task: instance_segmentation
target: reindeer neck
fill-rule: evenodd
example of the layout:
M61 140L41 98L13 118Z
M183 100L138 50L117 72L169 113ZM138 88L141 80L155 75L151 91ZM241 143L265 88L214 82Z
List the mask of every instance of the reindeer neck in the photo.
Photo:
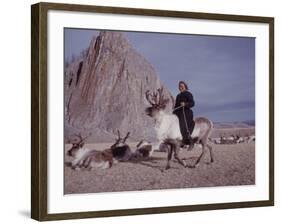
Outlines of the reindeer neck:
M166 113L162 110L160 110L157 115L155 119L156 123L161 123L165 114Z

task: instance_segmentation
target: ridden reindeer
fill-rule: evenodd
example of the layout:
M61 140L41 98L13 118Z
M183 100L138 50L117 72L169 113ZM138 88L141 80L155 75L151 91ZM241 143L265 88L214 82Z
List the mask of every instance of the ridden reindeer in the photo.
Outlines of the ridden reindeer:
M173 153L174 153L174 157L182 166L187 167L183 160L180 159L178 155L182 139L179 125L179 121L176 115L164 111L169 100L164 98L163 91L163 87L158 89L156 90L158 91L151 93L148 89L145 94L147 101L152 105L145 110L146 114L151 117L155 120L155 128L157 135L158 142L157 147L162 143L169 145L171 147L167 147L168 151L168 155L167 160L166 169L170 169L170 161ZM209 160L212 162L214 161L212 152L212 148L208 141L213 125L211 121L204 117L198 117L194 119L195 125L191 137L194 143L198 143L202 145L202 152L196 161L195 165L199 164L200 160L206 152L206 148L210 149L209 150L211 159ZM191 150L194 146L194 144L191 144L188 150Z

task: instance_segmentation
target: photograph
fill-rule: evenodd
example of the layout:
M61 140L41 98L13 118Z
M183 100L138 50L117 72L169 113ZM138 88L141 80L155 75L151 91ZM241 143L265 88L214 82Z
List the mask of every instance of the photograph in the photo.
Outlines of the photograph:
M205 10L199 12L163 10L74 4L38 3L31 6L31 103L31 218L42 221L185 212L270 206L274 205L274 17L212 13Z
M63 33L64 55L64 85L63 89L64 99L64 148L60 149L64 155L64 194L105 193L131 191L159 191L177 189L256 185L255 148L255 98L256 37L207 35L189 33L169 33L122 30L90 29L70 27L64 27Z

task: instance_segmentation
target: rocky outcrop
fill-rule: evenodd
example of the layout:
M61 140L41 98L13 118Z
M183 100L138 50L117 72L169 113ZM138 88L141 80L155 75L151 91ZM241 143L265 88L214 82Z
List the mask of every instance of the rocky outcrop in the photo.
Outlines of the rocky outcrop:
M158 89L161 85L159 77L152 65L141 55L136 51L122 33L116 32L102 31L99 36L91 41L89 48L84 56L77 59L66 68L65 79L65 131L66 137L76 132L92 132L91 141L112 141L113 137L116 133L118 129L124 133L131 131L131 140L138 140L141 138L148 138L153 139L155 135L153 128L153 121L143 112L148 105L145 98L145 91ZM164 94L171 99L167 108L171 109L173 97L164 85Z

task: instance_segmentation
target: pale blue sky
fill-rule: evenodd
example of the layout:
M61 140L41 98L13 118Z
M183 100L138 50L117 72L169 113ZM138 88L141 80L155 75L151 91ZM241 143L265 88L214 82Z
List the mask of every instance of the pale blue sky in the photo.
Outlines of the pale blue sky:
M215 36L191 35L165 34L154 33L132 32L123 32L135 49L145 57L154 67L163 83L168 87L175 97L178 92L177 86L179 80L185 80L188 84L196 103L193 109L195 116L206 116L214 121L234 121L255 120L255 38ZM71 29L65 29L65 58L78 54L84 49L88 47L93 36L97 36L99 32L95 30Z

